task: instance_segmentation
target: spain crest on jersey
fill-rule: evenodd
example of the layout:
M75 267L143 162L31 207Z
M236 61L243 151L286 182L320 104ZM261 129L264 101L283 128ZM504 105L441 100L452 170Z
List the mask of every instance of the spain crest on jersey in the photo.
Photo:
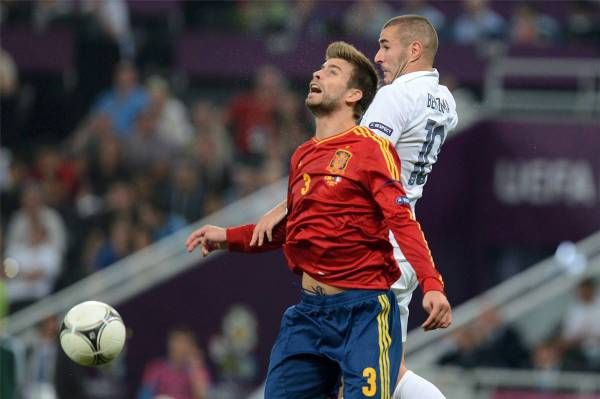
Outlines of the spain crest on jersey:
M334 156L330 162L328 167L328 171L333 174L343 174L348 165L349 161L353 154L345 150L337 150L334 155Z

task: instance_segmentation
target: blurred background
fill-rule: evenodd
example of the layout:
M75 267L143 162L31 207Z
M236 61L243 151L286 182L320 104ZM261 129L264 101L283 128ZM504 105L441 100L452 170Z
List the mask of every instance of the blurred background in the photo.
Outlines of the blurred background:
M600 1L491 1L361 0L351 1L271 0L203 1L161 0L0 0L0 188L1 210L0 239L0 399L260 398L268 357L284 309L297 301L300 288L279 251L259 255L219 254L205 259L184 253L185 236L201 224L234 225L253 221L285 197L289 155L312 134L311 118L302 104L311 72L320 66L328 42L347 39L373 59L381 26L392 16L414 13L428 17L439 32L440 46L435 67L457 100L460 126L446 141L417 211L454 308L455 322L450 329L427 334L417 329L424 318L418 291L412 302L407 351L409 366L436 383L449 399L582 399L600 398L600 65ZM129 330L124 355L107 367L88 369L77 366L65 358L55 339L62 316L72 305L93 298L117 307Z

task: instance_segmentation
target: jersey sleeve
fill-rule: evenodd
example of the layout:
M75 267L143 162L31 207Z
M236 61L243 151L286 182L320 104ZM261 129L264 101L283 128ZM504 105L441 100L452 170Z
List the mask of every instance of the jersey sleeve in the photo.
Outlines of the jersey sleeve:
M403 96L398 91L398 87L390 85L380 88L374 99L361 119L360 125L368 128L378 135L390 141L395 146L404 130L406 130L409 119L408 115L413 106L407 96Z
M377 137L378 147L376 151L369 151L370 156L363 166L363 178L382 212L386 223L393 233L402 252L415 270L420 285L424 293L430 291L444 291L442 277L435 267L428 244L420 226L414 217L407 196L400 180L400 161L391 143L386 140Z
M282 247L285 241L286 231L286 226L287 216L273 228L273 232L272 241L264 240L262 246L257 245L253 246L249 246L251 239L255 224L250 224L227 228L226 230L228 247L229 251L235 252L256 253L264 252L277 249Z

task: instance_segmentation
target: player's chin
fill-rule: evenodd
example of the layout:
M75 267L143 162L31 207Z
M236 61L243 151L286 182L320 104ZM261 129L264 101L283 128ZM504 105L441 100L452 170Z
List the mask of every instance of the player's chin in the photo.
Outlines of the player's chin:
M311 93L306 97L305 104L306 106L310 108L319 106L321 103L321 98L314 94L315 93Z
M316 103L320 102L321 98L320 94L322 93L309 92L306 98L306 102L309 103Z

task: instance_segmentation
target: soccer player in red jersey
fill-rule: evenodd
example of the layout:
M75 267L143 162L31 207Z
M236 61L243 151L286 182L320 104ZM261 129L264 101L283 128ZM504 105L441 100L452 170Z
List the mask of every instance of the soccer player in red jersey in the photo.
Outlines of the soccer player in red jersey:
M306 103L316 119L316 136L300 146L292 156L288 187L287 216L274 230L273 240L259 247L249 245L255 225L246 225L227 229L208 225L193 232L186 242L188 252L199 246L205 256L214 250L227 248L231 251L256 252L283 247L290 269L302 276L301 302L286 311L271 356L265 391L265 399L321 398L335 391L341 374L343 378L343 394L346 399L363 398L390 398L396 385L402 352L399 310L391 286L400 275L388 237L390 229L406 257L419 272L421 286L426 290L443 291L443 283L435 268L420 226L415 220L400 178L400 161L392 145L369 130L355 125L374 97L377 86L377 75L371 62L355 48L342 41L328 46L324 65L313 74Z

